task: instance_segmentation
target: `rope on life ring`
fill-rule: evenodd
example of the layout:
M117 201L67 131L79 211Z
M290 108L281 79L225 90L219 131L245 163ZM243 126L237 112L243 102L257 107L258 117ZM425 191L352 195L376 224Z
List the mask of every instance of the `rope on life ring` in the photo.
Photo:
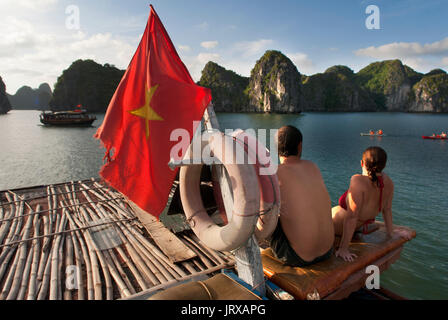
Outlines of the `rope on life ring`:
M271 236L277 226L280 210L280 191L278 179L276 172L278 170L272 170L272 161L269 151L265 146L258 141L256 137L240 129L234 131L232 135L243 147L249 159L249 163L253 163L259 181L260 195L260 210L254 234L259 242ZM262 173L262 168L266 169L270 168L271 170L265 170ZM262 157L266 160L261 161Z
M242 145L238 143L231 137L225 135L221 132L214 132L210 137L208 145L213 156L217 158L224 166L229 176L234 200L232 214L230 220L225 226L217 226L208 215L204 207L201 197L199 187L202 164L181 167L180 172L180 193L182 203L187 220L191 223L191 227L200 240L206 245L211 248L220 251L230 251L238 248L245 244L254 231L260 212L260 191L258 177L256 173L254 165L248 164L236 164L235 154L245 151ZM231 158L226 159L229 155L224 151L230 148L235 148Z

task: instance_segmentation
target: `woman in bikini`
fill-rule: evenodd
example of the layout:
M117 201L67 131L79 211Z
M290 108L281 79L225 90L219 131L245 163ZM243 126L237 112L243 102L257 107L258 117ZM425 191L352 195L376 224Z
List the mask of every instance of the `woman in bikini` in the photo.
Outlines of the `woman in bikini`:
M361 227L365 233L369 224L374 222L377 215L382 212L387 234L391 238L393 229L392 218L392 202L394 190L392 179L381 171L386 167L387 155L385 151L379 147L369 147L364 151L361 162L362 173L352 176L349 189L343 194L339 200L339 205L332 208L332 216L336 235L342 236L339 248L335 254L346 261L352 261L357 256L348 250L349 245L355 231ZM405 232L394 230L395 233L399 232L401 237L410 238L410 236Z

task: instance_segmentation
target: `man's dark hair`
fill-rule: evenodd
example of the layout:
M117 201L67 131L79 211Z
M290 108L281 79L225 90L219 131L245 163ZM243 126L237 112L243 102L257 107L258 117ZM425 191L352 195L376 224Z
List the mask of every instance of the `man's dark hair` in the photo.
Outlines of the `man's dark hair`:
M294 156L298 155L298 146L302 141L303 137L301 131L295 127L290 125L288 125L280 128L278 131L277 143L279 156L287 157L290 156Z

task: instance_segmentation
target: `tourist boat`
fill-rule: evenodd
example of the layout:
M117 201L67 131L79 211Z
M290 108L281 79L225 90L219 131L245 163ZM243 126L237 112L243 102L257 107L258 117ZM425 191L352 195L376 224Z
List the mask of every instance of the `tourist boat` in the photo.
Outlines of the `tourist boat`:
M447 136L435 135L433 136L422 136L423 139L440 140L447 140L448 138Z
M372 136L381 137L386 136L385 134L381 134L375 133L374 134L368 133L360 133L361 136Z
M70 111L43 111L40 115L40 119L41 123L45 125L64 126L91 126L97 117L89 115L85 109L77 109Z

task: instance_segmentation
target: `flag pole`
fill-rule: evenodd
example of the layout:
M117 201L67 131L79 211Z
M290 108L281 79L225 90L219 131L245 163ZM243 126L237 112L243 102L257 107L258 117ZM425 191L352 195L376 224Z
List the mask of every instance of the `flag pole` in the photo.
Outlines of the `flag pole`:
M239 278L251 285L253 289L257 289L262 295L266 295L266 290L263 269L261 260L260 249L253 233L245 245L233 251ZM231 182L225 173L225 169L223 165L213 165L212 170L212 174L219 182L225 209L227 215L232 212L233 206L233 197L231 185ZM204 114L204 123L207 130L221 130L216 116L212 102L210 102Z

